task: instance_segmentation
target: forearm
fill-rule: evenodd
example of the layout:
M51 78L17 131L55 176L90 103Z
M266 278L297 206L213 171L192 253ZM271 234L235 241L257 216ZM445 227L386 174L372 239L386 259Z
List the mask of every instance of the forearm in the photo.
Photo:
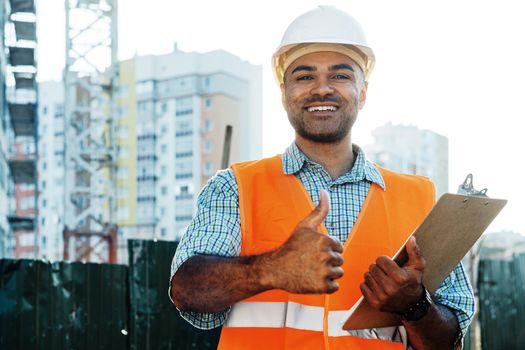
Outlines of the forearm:
M402 321L407 331L410 345L417 350L440 349L438 350L454 349L454 345L459 329L459 325L455 315L450 309L442 305L435 303L429 309L427 315L418 321Z
M228 258L206 255L198 255L187 260L174 275L171 282L171 297L176 306L182 310L202 312L215 312L220 311L237 302L271 288L270 284L267 278L268 272L272 270L270 252L258 255Z

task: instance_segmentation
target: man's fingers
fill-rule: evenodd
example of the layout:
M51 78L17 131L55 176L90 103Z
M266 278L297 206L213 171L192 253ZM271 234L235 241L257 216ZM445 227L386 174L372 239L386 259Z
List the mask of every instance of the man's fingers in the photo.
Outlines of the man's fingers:
M326 283L327 283L327 288L326 293L328 293L328 294L336 292L339 288L339 284L337 281L328 279Z
M330 262L332 266L342 266L344 262L344 260L341 254L336 252L332 252Z
M320 190L320 201L316 208L301 222L301 225L308 227L312 229L317 230L318 226L322 224L323 221L327 215L330 209L330 200L328 192L325 190Z
M331 238L333 243L331 245L332 250L335 252L339 253L343 253L344 248L342 244L336 239L332 237L329 238Z
M410 267L418 270L423 271L425 267L425 260L418 246L415 238L411 237L406 244L406 248L408 256L408 261L404 267Z
M328 276L331 279L338 279L342 277L344 273L343 269L340 267L332 267Z

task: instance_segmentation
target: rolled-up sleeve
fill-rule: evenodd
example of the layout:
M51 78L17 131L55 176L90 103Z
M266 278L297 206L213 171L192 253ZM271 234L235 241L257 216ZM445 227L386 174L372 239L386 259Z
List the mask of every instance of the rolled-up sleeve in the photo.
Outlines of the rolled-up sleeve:
M171 270L171 278L185 261L194 256L203 254L228 257L239 256L241 243L239 210L237 185L232 171L228 169L219 172L211 178L198 196L196 213L181 239L172 261ZM221 312L213 313L199 313L180 310L180 315L198 329L210 329L222 326L230 309L227 309Z
M460 335L464 337L473 318L475 311L475 302L472 288L462 264L460 262L440 286L434 295L435 300L440 304L448 307L453 311L458 321L462 334Z

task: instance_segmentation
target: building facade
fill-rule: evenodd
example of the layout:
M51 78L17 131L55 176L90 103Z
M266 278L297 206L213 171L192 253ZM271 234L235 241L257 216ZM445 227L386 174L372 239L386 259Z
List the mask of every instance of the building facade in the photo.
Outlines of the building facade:
M117 149L116 169L117 223L119 227L118 246L118 261L127 263L127 239L153 239L174 240L180 237L195 211L198 192L206 182L221 166L226 125L233 126L229 163L259 158L262 152L262 66L254 66L225 51L201 53L180 51L175 48L172 53L156 56L139 56L120 62L119 73L118 109L115 122L114 143ZM62 237L64 208L63 176L64 172L64 98L62 82L39 83L39 189L39 232L42 255L50 259L61 259L63 251Z
M36 84L37 63L36 58L37 39L36 34L36 8L33 0L21 1L8 1L0 0L1 53L0 54L0 110L2 118L0 137L0 254L10 257L35 257L37 243L35 238L36 204L37 191L36 182L37 141L36 127L38 120L36 112L37 101ZM5 224L9 223L8 229Z
M39 119L38 132L39 136L38 141L39 157L38 166L39 182L38 186L40 191L38 202L39 213L38 228L39 235L40 257L51 260L61 260L63 256L63 246L62 233L64 226L64 99L64 85L62 81L39 82L39 102L38 111Z
M448 138L429 130L422 130L414 126L394 125L390 123L372 130L372 135L375 140L372 144L364 147L369 158L379 165L399 172L427 176L433 181L436 187L436 194L439 196L448 191Z
M125 241L130 238L159 239L173 240L180 238L195 211L198 192L206 182L221 166L226 126L231 125L233 129L229 159L229 163L258 158L262 152L262 67L250 64L229 53L220 50L206 53L182 52L175 47L173 52L165 55L136 57L120 63L119 119L117 129L118 159L117 184L119 239L119 260L124 262L127 254Z
M7 220L9 208L9 198L8 194L9 180L9 172L7 159L8 145L8 110L6 98L6 80L7 58L3 35L7 13L6 4L6 0L0 0L0 27L2 30L2 36L0 39L0 257L12 256L8 251L9 243L9 236L10 228Z

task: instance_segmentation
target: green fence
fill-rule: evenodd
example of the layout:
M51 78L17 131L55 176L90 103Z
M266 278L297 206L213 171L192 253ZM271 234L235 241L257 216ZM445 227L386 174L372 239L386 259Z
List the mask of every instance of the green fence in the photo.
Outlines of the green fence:
M177 243L132 240L128 242L130 266L23 260L0 259L0 350L49 349L69 349L73 350L104 349L120 350L195 349L215 349L219 338L220 330L204 331L195 329L180 317L176 309L172 306L167 293L170 265ZM500 350L525 349L525 339L520 335L525 324L525 253L509 261L495 260L481 260L479 270L480 321L483 350Z
M188 349L216 349L221 329L202 331L194 328L181 318L169 299L167 292L170 265L177 243L145 241L129 241L130 266L102 264L57 262L53 263L42 261L0 259L0 350L58 349L79 350L104 349L119 350Z
M167 292L169 280L171 261L176 248L176 243L161 241L135 241L128 241L129 256L130 296L132 301L130 310L131 340L131 350L182 349L216 349L221 329L206 331L199 330L193 327L180 317L178 312L172 305Z
M79 349L128 349L128 337L125 335L128 327L127 270L126 266L59 262L54 263L30 260L5 260L0 260L0 349Z
M481 332L482 349L487 350L520 350L525 349L525 339L522 333L525 326L525 254L514 255L513 260L481 260L479 268L479 295L480 305L479 316Z

